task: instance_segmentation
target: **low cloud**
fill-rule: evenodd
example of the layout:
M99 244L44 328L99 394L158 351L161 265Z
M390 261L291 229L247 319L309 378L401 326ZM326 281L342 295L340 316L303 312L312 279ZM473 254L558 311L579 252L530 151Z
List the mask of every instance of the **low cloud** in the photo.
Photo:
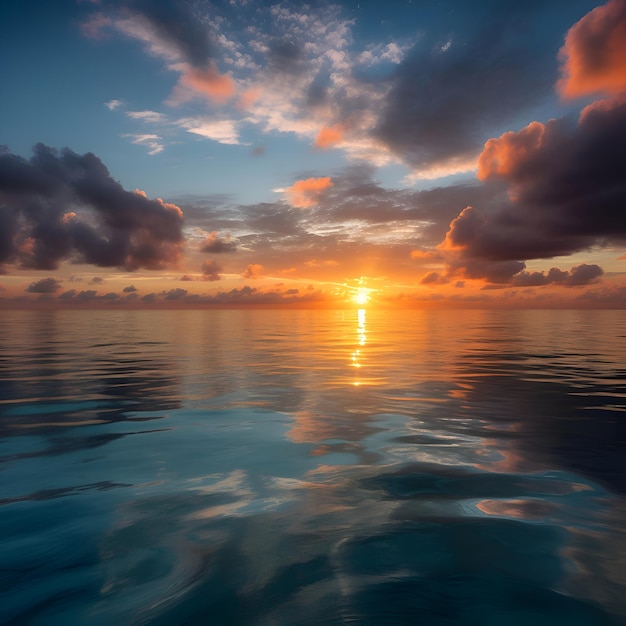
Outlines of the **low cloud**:
M66 148L59 152L42 144L36 144L30 161L9 152L0 153L0 265L11 264L34 269L56 269L61 261L68 260L104 267L115 266L129 270L144 269L160 269L176 264L182 252L183 238L182 230L183 214L178 206L149 198L141 192L128 191L112 178L104 164L92 153L79 155Z
M213 281L217 281L221 279L220 273L222 270L221 266L214 260L207 260L201 265L201 270L204 280Z
M237 249L237 244L230 239L230 235L225 238L220 238L217 231L212 231L201 244L200 248L201 252L208 253L224 253L235 252Z
M249 279L255 279L260 278L263 274L264 269L262 265L258 264L249 264L246 269L242 274L243 277Z
M27 292L32 293L47 294L51 294L55 293L62 288L61 282L56 279L52 277L48 277L31 283L26 289Z

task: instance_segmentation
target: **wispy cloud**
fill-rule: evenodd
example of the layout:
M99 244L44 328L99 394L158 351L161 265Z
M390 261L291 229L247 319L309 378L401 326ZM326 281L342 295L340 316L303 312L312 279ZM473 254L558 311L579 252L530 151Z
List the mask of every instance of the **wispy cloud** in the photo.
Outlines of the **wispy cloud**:
M121 137L129 138L133 144L140 145L147 147L149 156L158 154L164 150L164 146L161 142L161 137L155 134L138 134L124 133Z
M119 99L113 99L103 104L111 111L116 109L123 105L123 101Z
M177 124L189 132L223 144L234 145L240 144L237 126L236 122L232 120L216 120L209 118L185 118L178 120Z

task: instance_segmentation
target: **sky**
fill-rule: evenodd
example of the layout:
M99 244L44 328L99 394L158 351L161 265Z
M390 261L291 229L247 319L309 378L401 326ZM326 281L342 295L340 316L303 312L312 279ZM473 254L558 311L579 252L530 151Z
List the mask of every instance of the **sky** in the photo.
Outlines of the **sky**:
M182 0L34 0L1 4L0 21L0 307L61 306L65 307L302 306L500 307L626 307L626 0L483 1L439 0L320 2L278 2Z

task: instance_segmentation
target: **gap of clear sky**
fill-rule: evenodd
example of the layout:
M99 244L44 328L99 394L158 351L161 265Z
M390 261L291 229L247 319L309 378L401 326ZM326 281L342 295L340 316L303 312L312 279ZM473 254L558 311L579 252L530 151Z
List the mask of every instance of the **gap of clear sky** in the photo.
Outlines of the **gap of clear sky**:
M0 19L0 306L179 306L296 305L481 306L626 307L626 0L481 1L443 0L319 2L58 0L2 3Z

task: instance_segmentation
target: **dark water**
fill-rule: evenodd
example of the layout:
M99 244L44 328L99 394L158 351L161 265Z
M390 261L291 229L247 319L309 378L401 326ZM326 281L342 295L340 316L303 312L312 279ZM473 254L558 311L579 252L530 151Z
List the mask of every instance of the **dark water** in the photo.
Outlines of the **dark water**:
M626 623L626 318L625 312L350 312L281 311L93 312L3 312L0 322L0 623L21 625L378 624L460 625L617 625Z

